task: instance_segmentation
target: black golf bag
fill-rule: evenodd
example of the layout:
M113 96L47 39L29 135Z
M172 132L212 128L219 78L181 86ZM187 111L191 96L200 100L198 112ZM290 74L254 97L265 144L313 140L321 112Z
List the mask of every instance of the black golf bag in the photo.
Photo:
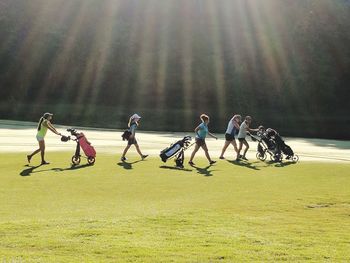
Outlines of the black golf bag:
M168 147L165 149L161 151L160 156L161 160L164 162L174 157L176 158L175 161L177 167L183 168L184 158L184 151L190 147L191 146L190 141L191 141L191 137L186 135L183 139L176 142L172 144Z
M283 158L283 154L286 155L286 160L291 160L296 163L299 159L299 157L293 151L290 146L286 145L284 141L280 135L274 130L269 128L265 131L259 131L255 137L251 135L252 139L258 141L257 152L257 158L263 161L267 158L266 152L269 154L272 161L280 162Z
M280 135L276 134L278 135L275 135L275 139L276 143L277 144L279 148L282 152L284 154L288 157L290 157L294 155L294 153L290 146L287 145L280 136Z

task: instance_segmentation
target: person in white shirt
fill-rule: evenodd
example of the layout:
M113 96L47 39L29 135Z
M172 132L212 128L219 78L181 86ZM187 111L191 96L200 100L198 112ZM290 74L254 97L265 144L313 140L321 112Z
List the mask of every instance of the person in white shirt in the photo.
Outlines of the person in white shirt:
M240 126L239 132L237 137L239 142L236 161L240 161L238 160L241 158L245 160L249 160L246 158L246 154L249 148L249 145L246 139L245 139L249 131L250 132L256 132L259 130L257 129L252 129L249 127L251 123L252 119L250 116L246 116L245 119ZM245 148L242 157L240 154L240 153L244 144Z

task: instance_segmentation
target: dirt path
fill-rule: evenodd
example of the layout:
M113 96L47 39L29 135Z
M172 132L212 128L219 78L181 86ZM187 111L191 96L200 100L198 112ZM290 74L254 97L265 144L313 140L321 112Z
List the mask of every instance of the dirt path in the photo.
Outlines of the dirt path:
M350 141L292 138L284 138L286 142L299 156L301 161L317 161L350 162ZM6 121L0 120L0 153L13 152L28 153L37 148L36 133L36 123L11 121ZM121 140L121 130L111 130L79 128L79 131L83 131L89 140L91 141L97 152L114 154L119 157L126 143ZM138 141L143 152L152 155L158 155L161 150L167 147L176 140L183 138L186 133L173 133L143 132L139 131L137 134ZM73 153L75 149L75 143L71 141L63 143L60 138L52 133L48 132L46 139L47 151L69 151ZM224 136L220 134L219 140L207 139L208 148L213 159L217 158L220 154L222 146L224 142ZM257 143L249 140L250 148L247 157L251 159L255 159L256 147ZM227 159L233 159L233 147L227 149L226 156ZM55 125L60 132L68 134L65 130L70 127ZM204 156L203 152L200 150L198 154ZM188 156L191 149L189 149L186 154ZM136 152L132 148L130 152Z

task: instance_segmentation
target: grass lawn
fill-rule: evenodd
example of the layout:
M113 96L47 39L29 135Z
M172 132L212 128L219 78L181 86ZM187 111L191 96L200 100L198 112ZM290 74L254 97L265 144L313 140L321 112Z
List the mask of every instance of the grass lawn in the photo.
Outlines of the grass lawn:
M328 163L300 163L281 166L255 161L239 165L229 161L220 161L210 168L204 159L196 159L197 168L186 166L184 170L175 169L172 162L164 164L156 157L139 162L137 157L131 157L128 164L121 165L117 156L109 155L98 155L95 166L70 167L71 152L50 153L46 155L52 164L38 167L25 167L25 154L0 154L0 262L188 262L287 261L350 262L350 164ZM38 163L38 155L33 161Z

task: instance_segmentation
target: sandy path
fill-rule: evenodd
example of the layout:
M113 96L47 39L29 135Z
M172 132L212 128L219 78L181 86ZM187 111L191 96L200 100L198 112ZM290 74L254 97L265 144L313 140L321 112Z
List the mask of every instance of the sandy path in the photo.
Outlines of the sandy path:
M350 141L292 138L284 138L286 142L299 156L301 161L323 161L350 162ZM11 121L0 120L0 153L13 152L28 153L37 148L36 133L36 123ZM97 152L114 154L119 157L126 143L121 140L121 130L111 130L79 128L79 131L83 131L89 140L91 141ZM176 140L183 138L186 133L170 133L148 132L138 131L137 136L138 141L143 152L152 155L158 155L161 150L167 147ZM47 151L69 151L73 153L75 149L75 142L71 141L65 143L61 142L59 137L48 131L46 139ZM219 134L219 140L207 139L208 146L211 156L215 159L220 155L221 149L224 142L224 136ZM250 145L250 149L247 155L249 159L255 159L256 147L257 143L249 140ZM226 155L226 159L233 159L233 149L232 147L227 150ZM56 125L59 131L68 135L65 131L68 127ZM204 156L203 152L200 150L198 154ZM135 153L134 148L129 151ZM188 157L190 149L186 154Z

